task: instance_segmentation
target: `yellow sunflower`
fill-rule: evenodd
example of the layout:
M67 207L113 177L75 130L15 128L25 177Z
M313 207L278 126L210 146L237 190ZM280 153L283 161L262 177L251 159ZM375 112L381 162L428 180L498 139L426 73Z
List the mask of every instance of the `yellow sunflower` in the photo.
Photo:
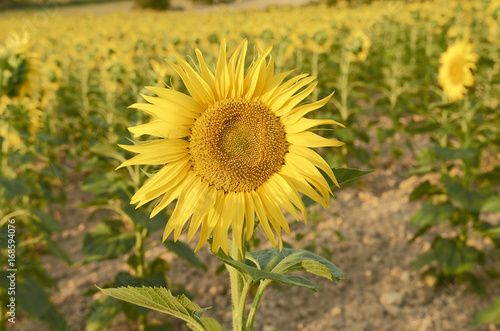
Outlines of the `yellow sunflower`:
M136 103L129 107L141 109L153 117L149 123L129 128L135 136L152 135L162 139L138 145L120 145L124 149L139 154L123 163L120 167L137 164L164 165L161 169L140 188L132 198L131 203L139 203L137 207L161 197L152 212L151 218L176 199L177 203L164 231L163 240L173 231L175 241L188 223L188 241L201 228L198 250L213 232L212 252L217 252L221 248L228 253L228 230L231 225L233 239L242 252L243 240L249 240L253 234L256 215L268 239L275 247L277 237L281 248L281 228L289 234L289 227L281 209L285 209L298 220L297 208L301 211L306 222L305 208L298 192L303 193L326 208L332 193L328 184L317 168L321 169L337 184L336 178L327 163L309 147L340 147L343 143L333 139L326 139L307 130L312 127L325 124L343 125L331 119L314 120L302 117L308 113L325 105L334 93L317 102L298 106L316 87L315 77L302 74L283 82L291 71L275 75L271 47L264 50L258 45L258 57L245 74L244 70L247 42L242 42L226 63L226 41L222 41L215 74L209 69L200 51L196 50L199 66L199 73L184 60L177 58L178 64L169 63L182 79L190 96L168 88L148 87L158 97L142 96L148 103Z
M357 62L355 61L364 62L369 54L369 50L372 44L370 39L362 30L358 29L354 29L346 39L345 44L346 49L349 53L349 61L352 62Z
M464 94L468 93L466 86L470 87L474 85L474 78L471 71L476 70L476 63L479 57L477 54L473 53L473 44L465 40L459 39L453 45L449 46L446 52L442 53L439 60L441 64L438 74L438 83L442 88L450 102L464 99Z

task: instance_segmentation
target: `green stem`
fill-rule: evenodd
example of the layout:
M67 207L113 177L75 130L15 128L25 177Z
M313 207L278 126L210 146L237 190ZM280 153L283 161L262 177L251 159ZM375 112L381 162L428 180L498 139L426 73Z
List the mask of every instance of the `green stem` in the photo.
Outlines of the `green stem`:
M6 329L5 322L6 324L6 319L4 315L5 315L3 305L4 304L0 305L0 331L5 331Z
M8 145L9 141L8 140L8 136L9 126L10 125L6 124L6 131L7 133L4 138L2 145L2 154L5 155L2 159L1 164L2 169L6 169L8 165L6 155L7 155L9 150Z
M243 327L245 318L245 309L246 295L248 292L248 288L244 294L244 289L246 285L242 276L239 271L232 267L227 266L229 273L230 277L231 291L232 302L233 318L233 331L243 331ZM244 252L240 252L235 240L233 239L230 251L230 255L233 260L240 262L245 262L243 257Z
M146 320L146 315L142 314L141 314L139 318L140 318L139 331L145 331L147 325Z
M247 327L245 328L249 331L252 330L257 309L259 305L264 291L267 286L271 281L269 280L261 280L260 284L250 310L249 315L247 321Z
M349 56L348 51L344 49L342 56L340 71L341 69L341 79L340 83L341 93L341 109L339 109L342 121L343 120L345 124L349 116L348 104L349 82Z
M137 264L135 272L135 277L140 278L144 277L145 264L144 255L144 245L148 230L140 226L136 225L135 232L136 237L135 252L137 259ZM139 331L145 331L147 324L147 319L145 314L140 314L139 317L140 322L139 325Z
M318 70L319 54L317 48L318 48L316 44L315 46L315 49L312 56L312 73L311 71L312 76L318 77ZM312 102L316 102L318 99L319 89L317 88L316 87L313 91L312 98Z
M144 275L145 264L144 261L144 246L145 238L147 234L147 229L139 226L135 230L136 241L135 246L135 253L137 257L137 267L135 271L136 273L136 277L141 279Z

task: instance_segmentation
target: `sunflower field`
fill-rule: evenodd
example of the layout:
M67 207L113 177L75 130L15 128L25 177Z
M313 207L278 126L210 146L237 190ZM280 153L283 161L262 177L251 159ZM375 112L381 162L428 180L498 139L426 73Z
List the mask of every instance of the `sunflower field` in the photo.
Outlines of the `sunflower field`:
M185 81L193 81L189 67L206 81L221 76L219 65L229 57L244 48L248 53L227 64L251 69L246 74L264 76L267 69L283 79L288 72L291 103L319 105L304 117L319 120L312 131L334 143L313 145L326 163L309 155L313 169L325 177L315 183L297 157L295 174L302 174L318 190L300 190L309 222L292 227L296 203L292 198L279 205L287 210L285 222L275 228L280 249L300 248L336 262L349 238L339 229L322 230L323 215L313 206L317 203L327 205L337 180L342 189L334 194L341 199L344 186L354 194L367 190L389 168L395 181L411 186L404 199L412 211L405 215L387 214L410 231L400 237L414 253L410 266L396 264L414 276L414 282L434 293L448 289L473 292L477 305L462 304L457 310L465 315L451 326L435 321L419 325L421 330L497 330L500 322L500 99L500 0L373 1L367 4L352 4L346 1L295 6L237 9L225 5L204 11L165 11L135 10L118 13L63 15L57 2L41 2L38 11L6 11L0 13L0 330L188 330L182 325L131 300L120 301L101 293L100 288L159 286L195 302L202 296L231 297L229 293L217 288L209 294L197 291L175 274L175 260L186 264L184 271L209 279L223 272L222 265L205 260L204 243L227 253L227 228L192 229L181 235L184 224L170 223L167 228L175 234L162 239L163 230L176 209L172 202L181 194L175 190L159 200L161 185L147 187L165 161L155 156L153 133L167 131L175 138L189 136L191 153L199 155L198 167L211 172L206 156L210 149L206 133L175 126L175 115L161 122L154 107L161 106L161 95L174 90L201 100L207 97ZM263 211L255 210L262 224L254 237L246 236L250 248L274 246L274 233L261 216L270 210L263 201ZM331 330L326 324L302 323L290 315L288 324L272 327L293 330ZM66 316L78 308L59 298L64 291L78 296L81 319ZM346 260L342 272L330 274L335 287L349 280L349 264ZM92 282L76 294L71 290L87 270L92 270ZM208 330L220 330L199 316L202 310L198 305L190 315ZM347 318L329 306L317 319ZM390 297L381 296L380 303L386 310L379 315L398 316L390 310L398 303L386 304ZM258 130L284 132L266 118ZM73 230L79 238L70 249L62 242ZM229 330L231 322L219 311L211 315ZM272 147L271 168L274 156L289 153L285 145ZM75 270L75 279L64 281L65 270ZM329 210L340 210L343 205L331 199ZM276 313L298 309L272 306ZM281 228L287 230L289 222L293 235L280 235ZM259 289L247 288L251 296L261 296ZM354 330L344 321L338 329ZM256 329L267 329L256 317ZM227 102L228 109L241 107L237 103ZM233 222L232 233L242 232ZM185 155L170 154L177 161ZM425 321L427 316L417 316L414 320ZM363 320L366 327L378 324ZM240 186L231 184L231 190L238 191ZM187 242L194 237L199 246ZM417 329L411 322L406 330ZM229 258L220 252L223 263ZM237 198L226 203L237 205ZM299 226L304 233L294 233Z

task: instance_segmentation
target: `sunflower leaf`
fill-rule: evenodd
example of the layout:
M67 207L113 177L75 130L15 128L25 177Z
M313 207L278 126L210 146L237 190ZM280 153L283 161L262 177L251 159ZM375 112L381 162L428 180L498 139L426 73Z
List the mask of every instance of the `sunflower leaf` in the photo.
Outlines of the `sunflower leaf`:
M251 252L250 254L264 270L282 274L293 271L305 271L331 280L336 282L343 278L344 276L343 272L334 264L330 261L309 251L287 248L283 248L281 252L277 249L268 249Z
M162 312L184 320L192 330L213 330L217 331L223 329L217 321L199 316L204 310L196 304L192 302L184 295L174 296L168 289L161 287L134 287L129 286L125 287L103 289L98 287L102 292L112 297L134 304Z
M317 291L317 288L307 279L303 277L294 275L286 275L266 270L259 269L259 268L253 265L249 265L235 260L228 256L220 249L216 255L222 262L236 269L245 275L247 275L251 280L254 283L267 279L279 282L287 285L298 286L308 288L314 291Z
M491 305L479 311L471 325L474 328L487 323L495 323L500 324L500 298L499 298Z
M332 168L332 170L339 184L339 185L356 179L368 174L374 171L375 170L365 170L367 171L357 169L355 168ZM335 187L335 186L328 178L328 181L331 187Z

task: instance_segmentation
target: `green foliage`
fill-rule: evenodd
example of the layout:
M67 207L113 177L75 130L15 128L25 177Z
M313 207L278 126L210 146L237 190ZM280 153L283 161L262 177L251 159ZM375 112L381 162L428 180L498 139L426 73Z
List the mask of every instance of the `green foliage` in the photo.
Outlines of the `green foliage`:
M144 287L140 288L127 286L127 287L103 289L99 288L103 293L118 299L165 313L181 319L185 321L190 329L204 331L206 330L223 331L222 327L213 319L205 317L201 317L201 313L205 310L189 300L185 295L175 296L168 290L164 288L152 287Z
M479 312L474 319L471 325L471 327L475 328L488 323L493 323L500 324L500 299L497 299L493 304L479 311Z
M171 4L170 5L170 0L135 0L137 5L141 8L145 9L164 10L169 9Z

